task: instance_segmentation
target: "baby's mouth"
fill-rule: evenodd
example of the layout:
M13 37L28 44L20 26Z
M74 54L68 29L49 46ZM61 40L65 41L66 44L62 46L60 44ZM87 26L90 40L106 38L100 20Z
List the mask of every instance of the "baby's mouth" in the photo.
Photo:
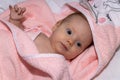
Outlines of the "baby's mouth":
M63 43L61 42L62 47L66 50L68 50L67 46Z

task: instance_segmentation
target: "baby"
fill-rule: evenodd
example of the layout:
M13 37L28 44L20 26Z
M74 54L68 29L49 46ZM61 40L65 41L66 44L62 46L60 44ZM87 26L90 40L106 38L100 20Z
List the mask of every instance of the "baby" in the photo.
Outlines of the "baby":
M63 55L66 59L70 60L73 59L79 55L87 48L92 44L92 33L89 25L87 20L84 15L79 12L80 13L73 13L68 16L65 18L59 21L54 25L52 31L53 29L52 35L49 37L48 38L45 34L41 33L40 33L34 41L36 46L38 49L40 53L57 53ZM18 27L23 30L24 28L22 24L23 14L26 10L25 8L18 7L17 5L13 6L15 7L9 6L10 12L10 16L9 21Z

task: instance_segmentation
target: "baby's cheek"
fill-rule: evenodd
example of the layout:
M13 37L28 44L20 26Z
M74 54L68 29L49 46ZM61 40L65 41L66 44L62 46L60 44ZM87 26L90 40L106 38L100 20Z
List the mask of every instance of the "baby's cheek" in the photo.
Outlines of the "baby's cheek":
M81 48L76 49L76 53L75 51L76 55L80 55L83 51L83 49Z
M81 54L82 50L75 47L72 47L69 51L64 54L65 58L71 60L69 59L73 59L77 57L77 56Z
M74 57L78 56L81 52L81 50L76 48L77 49L75 49L71 52L71 56Z

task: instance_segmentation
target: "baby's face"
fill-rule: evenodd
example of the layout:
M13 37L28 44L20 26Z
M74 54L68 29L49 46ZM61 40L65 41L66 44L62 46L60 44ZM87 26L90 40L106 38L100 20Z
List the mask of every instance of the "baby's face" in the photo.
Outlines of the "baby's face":
M63 55L66 59L72 59L74 58L83 52L92 42L92 34L88 23L83 17L79 16L75 15L77 16L71 17L73 18L69 21L63 22L63 23L59 25L59 23L55 25L55 31L54 29L52 36L51 34L50 41L52 46L55 51L56 52Z

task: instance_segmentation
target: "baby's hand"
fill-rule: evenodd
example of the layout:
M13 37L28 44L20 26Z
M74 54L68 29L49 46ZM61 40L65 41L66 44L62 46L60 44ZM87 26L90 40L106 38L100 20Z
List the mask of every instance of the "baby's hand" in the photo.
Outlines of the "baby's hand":
M17 7L19 6L17 5L13 6L12 8L11 4L9 7L10 11L10 19L15 20L22 20L23 18L23 14L26 10L26 8Z

